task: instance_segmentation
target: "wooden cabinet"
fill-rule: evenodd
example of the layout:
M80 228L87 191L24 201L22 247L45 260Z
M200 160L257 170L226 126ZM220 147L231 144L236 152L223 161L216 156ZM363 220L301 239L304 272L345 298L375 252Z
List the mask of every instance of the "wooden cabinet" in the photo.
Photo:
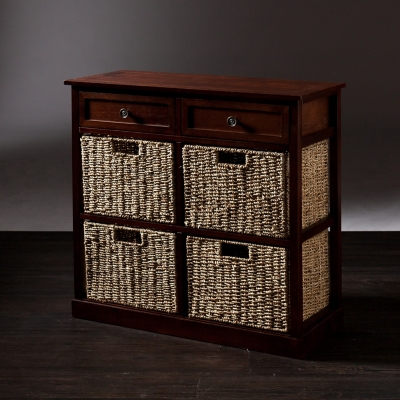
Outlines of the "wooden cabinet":
M73 317L80 318L292 357L300 357L341 324L343 313L341 301L340 148L340 91L346 84L126 71L115 72L65 81L72 86L72 109L75 275L75 298L72 302Z

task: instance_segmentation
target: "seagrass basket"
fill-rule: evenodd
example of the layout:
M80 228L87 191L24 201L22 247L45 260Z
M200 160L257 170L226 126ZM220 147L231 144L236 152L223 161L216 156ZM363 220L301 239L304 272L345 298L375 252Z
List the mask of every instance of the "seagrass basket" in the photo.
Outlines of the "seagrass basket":
M191 145L184 145L183 152L185 210L185 222L186 226L281 238L289 237L289 153ZM328 140L311 145L303 149L302 198L302 220L303 228L312 225L329 214Z
M330 277L329 254L329 234L327 229L309 239L302 244L302 260L303 282L303 320L307 319L329 305L330 289Z
M84 221L84 244L86 271L86 284L87 298L98 301L122 304L130 306L173 313L177 313L176 298L175 247L175 234L156 231L89 222Z
M329 212L329 140L324 140L303 148L302 153L302 227L305 228L315 223L328 216Z
M173 150L173 143L108 137L82 136L81 141L82 165L82 177L84 208L84 212L109 216L158 222L169 223L175 223L174 193Z
M275 331L286 332L290 331L289 316L289 280L289 254L287 249L277 247L188 236L187 242L188 296L189 316ZM302 247L303 261L303 319L305 320L329 304L329 277L328 232L325 231L304 242Z
M282 248L188 236L187 241L187 255L189 316L283 332L288 332L289 294L288 257L287 249Z

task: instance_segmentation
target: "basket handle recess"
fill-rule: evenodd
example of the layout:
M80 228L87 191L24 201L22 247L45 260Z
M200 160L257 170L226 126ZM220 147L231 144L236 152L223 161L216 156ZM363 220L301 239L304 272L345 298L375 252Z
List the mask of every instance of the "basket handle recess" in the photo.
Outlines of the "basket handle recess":
M122 140L112 140L112 151L115 153L121 153L133 155L139 155L139 144L134 142L130 142Z
M221 242L221 256L225 256L241 258L249 259L249 250L248 246L244 245L228 243Z
M114 228L114 239L115 241L126 242L136 244L142 244L142 236L140 232L139 231L123 229L121 228Z
M246 154L244 153L236 152L218 151L218 163L244 165L246 164Z

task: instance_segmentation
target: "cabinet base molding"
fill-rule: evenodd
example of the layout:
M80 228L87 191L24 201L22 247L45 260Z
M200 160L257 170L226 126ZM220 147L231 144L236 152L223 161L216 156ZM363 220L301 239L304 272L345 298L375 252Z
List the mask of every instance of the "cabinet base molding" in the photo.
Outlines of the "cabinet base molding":
M288 334L283 334L235 325L226 324L152 311L136 309L131 307L100 303L92 301L73 299L72 304L72 317L93 321L169 335L228 346L263 352L293 358L301 358L318 344L328 335L339 329L343 322L343 307L336 310L326 310L329 312L299 339L292 337Z

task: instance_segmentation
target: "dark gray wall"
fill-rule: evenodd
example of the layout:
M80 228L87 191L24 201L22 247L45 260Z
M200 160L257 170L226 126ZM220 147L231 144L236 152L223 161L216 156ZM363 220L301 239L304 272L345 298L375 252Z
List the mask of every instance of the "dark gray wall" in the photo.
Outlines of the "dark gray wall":
M400 230L400 208L398 204L400 189L398 148L400 144L400 51L400 1L295 0L12 0L0 2L0 230L71 230L70 101L70 88L62 85L64 79L123 69L332 81L346 81L348 86L343 93L343 230Z

